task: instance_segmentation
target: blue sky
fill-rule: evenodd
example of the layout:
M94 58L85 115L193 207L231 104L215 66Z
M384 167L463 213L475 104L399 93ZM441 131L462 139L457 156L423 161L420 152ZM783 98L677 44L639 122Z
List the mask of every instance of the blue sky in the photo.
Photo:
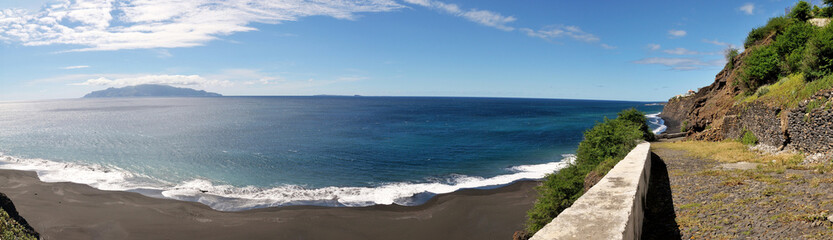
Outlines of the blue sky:
M784 12L794 1L637 1L470 0L109 0L2 0L0 8L0 101L75 98L93 90L146 83L158 83L202 89L228 95L313 95L317 94L387 96L461 96L593 99L663 101L674 95L710 84L725 63L721 52L729 46L740 46L749 30Z

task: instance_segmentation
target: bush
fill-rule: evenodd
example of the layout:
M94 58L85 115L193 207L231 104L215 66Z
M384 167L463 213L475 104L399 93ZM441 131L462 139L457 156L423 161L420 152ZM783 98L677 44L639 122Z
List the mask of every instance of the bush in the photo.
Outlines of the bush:
M791 12L789 14L790 17L799 21L805 22L806 21L810 18L812 9L810 4L805 1L799 1L793 8Z
M642 131L644 140L651 141L655 140L655 136L654 136L653 132L646 123L647 119L644 113L634 108L630 108L622 111L617 114L617 119L627 120L628 121L641 126L639 131Z
M680 132L686 132L688 129L688 121L686 120L687 121L683 121L680 128Z
M528 211L527 230L529 234L533 234L542 228L580 197L582 193L585 174L581 173L577 165L571 165L560 170L555 174L551 174L547 176L541 186L537 188L539 196L532 209Z
M742 81L744 90L751 92L755 91L760 86L777 80L778 74L779 57L773 44L752 49L748 56L744 58L745 67L743 73Z
M818 16L816 17L829 18L832 16L833 16L833 7L826 7L821 9L821 14Z
M744 144L745 145L751 145L749 146L755 145L758 143L758 139L752 132L745 128L743 129L743 133L741 137L740 142Z
M38 239L37 236L33 236L28 230L16 221L10 217L8 213L0 207L0 239L7 239L34 240Z
M833 71L833 24L830 24L818 31L809 39L809 43L802 60L802 70L807 78L812 79L816 79L829 74Z
M773 33L777 35L784 31L794 21L785 17L776 17L770 19L765 26L764 26L751 30L746 39L744 43L744 47L748 49L757 42L765 38Z
M584 139L578 146L576 162L553 174L547 175L541 186L537 188L540 196L533 207L528 213L527 228L528 234L533 234L542 228L583 194L584 180L588 173L594 170L598 173L607 171L636 146L638 140L643 139L646 135L647 123L643 113L632 108L619 113L617 118L612 120L605 118L604 122L598 123L584 133Z
M724 55L727 62L728 69L730 69L734 68L734 60L739 54L739 49L732 47L730 47L725 50L725 54Z
M778 55L785 59L784 65L783 69L788 72L792 72L799 71L804 54L805 46L810 38L815 34L815 27L808 23L803 22L799 22L790 25L784 32L784 33L777 38L773 45Z

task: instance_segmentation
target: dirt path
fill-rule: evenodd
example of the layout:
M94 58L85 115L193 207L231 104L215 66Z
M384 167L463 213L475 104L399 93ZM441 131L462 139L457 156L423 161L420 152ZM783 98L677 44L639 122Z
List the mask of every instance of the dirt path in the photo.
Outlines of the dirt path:
M666 167L673 205L673 214L666 209L663 216L663 204L668 205L667 194L659 193L649 191L646 226L643 231L647 239L669 239L669 237L687 239L833 239L833 223L827 219L833 212L833 174L817 169L800 170L787 168L760 167L750 170L722 169L717 161L690 157L685 151L668 149L656 145L651 149L655 155L654 166ZM667 220L669 215L675 216L677 221ZM679 228L679 232L672 231L676 224ZM657 216L666 218L657 220Z

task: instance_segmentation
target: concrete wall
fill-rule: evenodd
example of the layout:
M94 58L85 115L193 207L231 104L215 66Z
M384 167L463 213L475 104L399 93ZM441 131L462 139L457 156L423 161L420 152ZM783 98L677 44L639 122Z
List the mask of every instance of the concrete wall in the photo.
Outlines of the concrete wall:
M644 142L636 147L605 176L602 180L589 190L570 207L534 235L530 240L571 239L587 240L594 239L640 239L644 214L643 209L648 188L650 169L650 143Z

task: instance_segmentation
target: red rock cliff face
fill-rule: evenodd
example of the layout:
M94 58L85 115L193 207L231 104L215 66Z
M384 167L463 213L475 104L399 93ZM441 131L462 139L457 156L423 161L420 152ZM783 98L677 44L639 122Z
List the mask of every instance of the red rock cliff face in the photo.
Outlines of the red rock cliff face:
M660 116L666 120L668 126L669 132L676 132L680 130L680 126L685 124L689 133L696 133L698 139L712 139L719 140L720 137L715 130L722 127L722 119L735 104L734 97L740 93L740 89L733 84L733 83L740 71L734 71L742 64L742 60L746 55L746 51L734 59L733 65L737 67L731 69L725 68L716 75L715 80L711 85L699 89L694 95L686 97L670 100L665 106Z

